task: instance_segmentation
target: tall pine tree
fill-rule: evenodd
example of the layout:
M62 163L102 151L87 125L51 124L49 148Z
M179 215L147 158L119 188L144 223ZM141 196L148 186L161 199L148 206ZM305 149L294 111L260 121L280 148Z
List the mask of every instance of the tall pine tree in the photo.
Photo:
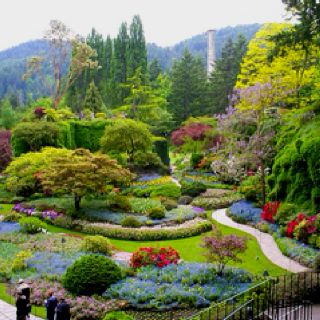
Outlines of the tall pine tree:
M174 62L172 69L172 73L171 77L172 81L172 90L169 99L170 111L174 114L174 119L178 125L189 117L203 115L206 113L209 104L208 97L208 87L206 71L200 57L195 58L186 48L181 59Z
M98 89L95 84L93 80L89 86L86 92L86 95L83 107L83 109L88 109L95 113L105 111L106 109Z
M221 58L217 59L214 69L210 77L210 106L208 110L208 114L215 114L224 112L229 103L229 98L231 95L237 79L237 76L240 70L240 64L245 53L247 48L247 44L245 36L239 35L235 44L230 38L226 43L222 50Z

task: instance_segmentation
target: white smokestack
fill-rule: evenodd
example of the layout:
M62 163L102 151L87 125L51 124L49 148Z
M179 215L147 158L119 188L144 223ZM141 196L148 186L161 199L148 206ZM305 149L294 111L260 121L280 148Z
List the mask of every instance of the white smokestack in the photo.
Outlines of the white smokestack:
M215 60L216 60L215 51L215 40L216 30L208 30L207 33L207 72L208 76L210 76L214 68Z

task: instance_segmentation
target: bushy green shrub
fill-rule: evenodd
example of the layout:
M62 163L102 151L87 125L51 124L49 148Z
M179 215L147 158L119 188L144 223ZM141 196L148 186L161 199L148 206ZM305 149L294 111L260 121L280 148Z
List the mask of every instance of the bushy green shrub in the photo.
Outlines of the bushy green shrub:
M101 294L112 284L120 280L122 277L120 268L111 260L103 256L90 254L92 255L86 255L81 257L72 264L67 270L62 279L63 286L70 292L77 295L84 295Z
M142 224L141 223L138 219L133 216L126 216L121 222L121 226L124 227L137 228L141 227Z
M19 220L19 223L21 227L21 231L25 233L33 234L41 232L44 229L46 229L46 224L38 218L36 217L24 217Z
M181 194L180 187L178 186L174 183L165 183L167 184L157 185L152 185L146 188L141 189L137 188L138 189L133 190L133 194L139 197L151 196L152 197L162 197L160 196L171 198L178 198Z
M71 217L67 216L61 216L51 221L51 225L52 224L56 226L68 229L71 229L73 226L73 222Z
M114 211L119 211L130 212L131 208L131 205L129 200L127 197L114 192L113 192L111 193L110 193L107 200L107 204L110 209Z
M196 167L203 158L205 156L202 154L196 153L192 153L190 161L191 162L191 166L194 168Z
M296 205L291 203L281 203L279 208L278 209L276 214L274 217L275 222L282 224L284 224L288 222L298 213L298 209Z
M140 168L149 169L155 169L160 167L163 166L163 165L160 158L157 154L149 152L145 152L139 151L135 153L133 160L134 165Z
M193 197L195 197L206 191L207 188L206 187L203 183L199 182L195 182L189 183L183 182L181 187L181 191L182 195L187 195Z
M247 177L241 182L239 190L244 195L247 200L256 202L257 201L261 198L262 194L261 184L259 176L255 175L256 176L249 176Z
M164 198L160 201L162 201L162 203L166 210L171 210L175 208L177 208L178 205L176 200L175 200L168 198Z
M154 207L156 208L151 208L148 212L148 216L152 219L159 220L164 218L165 216L165 211L163 207Z
M24 153L31 151L38 151L43 147L48 146L59 147L58 138L59 132L59 128L56 123L47 122L41 121L36 122L22 122L17 125L12 132L12 142L13 152L16 157Z
M178 200L178 204L183 205L187 205L191 203L193 199L191 196L187 195L185 195L181 196Z
M12 212L4 213L3 216L3 221L8 222L15 222L19 221L22 217L22 215L14 211L10 211Z
M105 237L97 235L98 236L86 236L84 240L83 247L82 247L84 251L88 252L105 254L106 255L111 255L112 253L112 247L111 243L109 239Z
M208 221L203 221L191 226L167 229L138 229L138 230L131 228L112 227L92 224L87 223L81 226L81 231L90 234L98 234L114 239L142 241L170 240L175 239L192 237L208 231L212 229L212 224Z
M134 320L134 318L133 317L129 315L124 312L119 311L116 311L109 313L105 316L103 320Z

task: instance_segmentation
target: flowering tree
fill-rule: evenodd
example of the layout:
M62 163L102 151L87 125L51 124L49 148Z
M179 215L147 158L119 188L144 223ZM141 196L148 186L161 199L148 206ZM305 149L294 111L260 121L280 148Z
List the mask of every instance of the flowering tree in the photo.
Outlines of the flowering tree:
M222 274L225 267L230 261L241 262L241 260L238 256L240 253L245 251L247 247L245 238L234 235L229 235L223 236L219 230L214 230L214 232L211 236L207 236L203 238L203 243L201 246L207 250L205 254L209 262L217 263L218 273Z
M44 40L47 41L49 49L47 57L39 56L31 57L27 62L27 70L24 75L24 79L28 79L35 73L39 74L41 78L52 98L54 108L56 108L68 89L86 68L93 69L98 67L98 63L92 59L97 55L96 51L94 50L77 36L73 35L70 29L60 21L52 20L50 23L50 29L45 33ZM44 70L49 66L53 71L52 77L46 77ZM66 67L66 63L70 59L69 71L66 76L63 71Z
M190 138L195 141L200 140L204 140L206 133L212 129L211 125L200 123L191 123L189 124L184 126L178 129L173 132L171 138L174 145L179 146L185 143L187 138Z

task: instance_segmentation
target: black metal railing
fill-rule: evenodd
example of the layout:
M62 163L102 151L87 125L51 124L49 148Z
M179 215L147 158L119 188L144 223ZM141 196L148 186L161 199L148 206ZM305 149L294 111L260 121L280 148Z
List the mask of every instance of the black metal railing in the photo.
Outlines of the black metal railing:
M293 319L312 320L312 303L320 303L320 273L314 272L307 272L305 273L291 274L269 279L260 283L246 291L232 297L203 310L192 316L183 320L223 320L260 319L295 320Z

